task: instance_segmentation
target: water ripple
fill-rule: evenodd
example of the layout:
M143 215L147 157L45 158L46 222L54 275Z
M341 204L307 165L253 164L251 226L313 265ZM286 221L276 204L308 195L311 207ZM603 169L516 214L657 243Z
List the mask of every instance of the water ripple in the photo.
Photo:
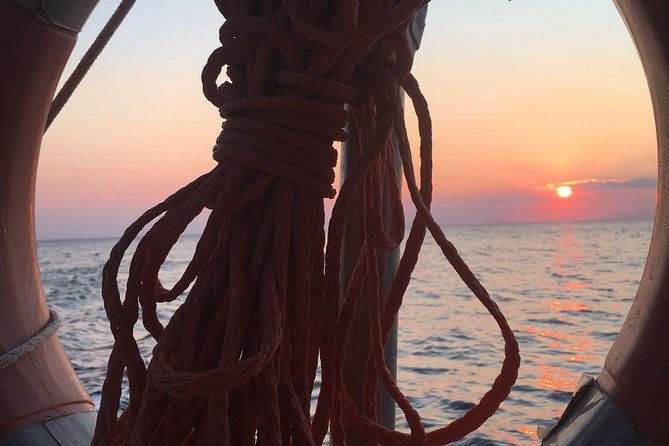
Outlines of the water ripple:
M520 344L523 362L517 384L497 415L490 420L475 434L456 444L460 446L536 445L536 425L551 425L559 417L583 373L597 374L631 304L644 265L651 228L651 221L455 227L446 229L449 236L482 280L507 316ZM420 411L426 426L443 426L471 408L487 390L499 371L503 355L503 343L493 320L446 265L437 246L428 237L399 317L398 380L402 389ZM99 296L102 266L112 245L112 240L39 241L40 266L46 295L50 305L59 311L64 321L60 337L82 381L98 404L109 352L113 341ZM167 285L176 281L193 251L197 238L182 239L168 260L161 278ZM148 357L155 342L139 328L136 332L141 351ZM165 321L180 303L175 301L159 311L160 318ZM397 426L407 428L402 415L398 410ZM122 273L118 283L122 292L126 276ZM122 403L127 404L127 389L123 390Z

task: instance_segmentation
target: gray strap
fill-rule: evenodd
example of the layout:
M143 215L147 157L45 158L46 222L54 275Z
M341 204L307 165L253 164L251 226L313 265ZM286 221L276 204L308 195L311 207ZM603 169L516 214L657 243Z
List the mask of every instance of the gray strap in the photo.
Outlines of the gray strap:
M425 30L427 13L428 9L428 5L426 2L417 12L407 30L410 44L414 53L419 49L421 40Z
M94 433L96 418L96 412L84 412L47 419L39 423L21 428L17 430L5 437L0 438L0 446L90 446Z
M90 14L98 2L98 0L11 0L29 9L35 13L39 19L48 24L53 24L72 31L77 32L81 31Z
M583 377L573 397L556 426L550 429L542 428L538 429L538 435L542 440L542 446L660 446L653 441L643 437L637 430L632 421L598 385L592 377Z
M50 316L50 321L46 326L35 335L17 347L1 355L0 356L0 370L4 369L18 360L22 357L28 354L55 334L58 329L61 325L61 320L58 314L53 310L49 310Z

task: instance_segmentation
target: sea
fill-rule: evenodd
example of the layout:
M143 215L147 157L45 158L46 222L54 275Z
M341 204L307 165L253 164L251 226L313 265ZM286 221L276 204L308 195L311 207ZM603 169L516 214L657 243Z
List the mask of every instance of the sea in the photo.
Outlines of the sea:
M505 313L519 340L522 358L519 378L510 395L495 415L477 431L455 444L462 445L538 445L537 426L551 426L559 419L582 375L596 376L601 370L607 353L616 337L634 298L644 266L652 227L651 220L540 223L443 227L444 231ZM428 235L399 316L398 383L420 413L429 430L448 424L474 405L488 389L498 372L503 358L503 343L495 323L452 271L433 240ZM115 240L111 239L38 241L38 249L43 283L49 305L58 311L64 322L59 334L64 347L84 385L98 405L112 339L100 296L102 267ZM164 267L163 282L173 282L189 261L198 236L185 236L179 241ZM138 329L135 334L147 359L154 344L146 333ZM180 305L178 300L159 311L165 319ZM397 425L400 430L406 428L406 422L398 409Z

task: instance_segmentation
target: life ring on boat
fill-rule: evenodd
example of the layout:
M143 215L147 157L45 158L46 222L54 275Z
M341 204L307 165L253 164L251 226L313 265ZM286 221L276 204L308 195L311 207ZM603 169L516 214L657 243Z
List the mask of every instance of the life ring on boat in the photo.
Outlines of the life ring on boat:
M544 446L561 445L669 445L669 26L669 3L665 0L614 0L633 38L646 74L653 104L658 144L658 198L649 252L636 297L616 341L608 353L603 370L595 380L587 380L583 389L577 391L559 423L544 439Z
M57 83L76 41L76 33L41 21L33 12L17 3L2 1L0 5L0 151L0 358L4 358L0 363L0 445L18 445L85 444L78 440L89 433L94 422L94 405L78 379L57 338L34 336L56 323L45 303L38 270L34 226L34 198L36 173L40 146L47 116ZM32 338L31 352L22 357L19 347ZM26 431L25 426L35 426Z
M634 40L647 76L654 110L658 144L658 199L649 252L644 270L634 302L618 337L607 356L604 368L597 380L602 388L631 419L643 435L661 444L669 444L669 26L669 2L662 0L615 0Z
M0 2L0 58L11 67L0 71L0 218L0 353L5 353L31 337L49 323L50 315L43 298L37 264L34 229L34 191L37 163L44 125L57 82L76 40L76 33L38 21L32 13L12 2ZM669 444L669 267L669 26L669 3L664 0L614 0L626 22L638 49L648 80L654 108L658 140L659 171L658 202L648 258L635 301L594 387L620 409L642 436L658 444ZM51 337L24 358L0 370L0 445L31 444L20 436L24 426L35 425L43 428L40 435L52 435L66 424L49 426L49 420L69 419L69 428L87 435L91 428L90 421L70 418L81 415L90 420L94 409L90 398L79 382L56 337ZM598 444L593 429L608 430L603 423L571 423L579 417L575 415L561 423L545 444L584 444ZM575 428L560 440L560 431L569 431L570 422Z

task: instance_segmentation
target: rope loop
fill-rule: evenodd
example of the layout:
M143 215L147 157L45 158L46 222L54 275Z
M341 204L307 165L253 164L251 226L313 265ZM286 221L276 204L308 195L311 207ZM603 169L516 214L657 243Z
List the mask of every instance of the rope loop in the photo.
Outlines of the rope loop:
M55 310L49 309L50 321L36 334L24 342L20 345L1 355L0 356L0 370L4 369L30 353L45 342L55 334L61 325L61 320L58 314Z

